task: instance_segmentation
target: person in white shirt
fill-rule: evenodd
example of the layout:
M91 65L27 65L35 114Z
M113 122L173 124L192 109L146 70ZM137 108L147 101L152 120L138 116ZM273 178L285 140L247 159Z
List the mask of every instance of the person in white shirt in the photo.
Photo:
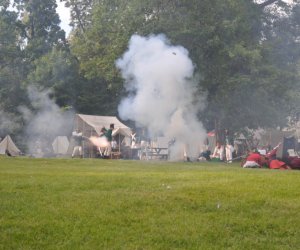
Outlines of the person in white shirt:
M83 156L82 143L83 137L81 131L80 133L78 129L77 130L72 132L72 137L74 138L75 144L72 154L72 158L75 158L73 157L78 156L82 158Z
M219 159L221 161L225 160L224 159L224 146L220 144L222 143L218 142L217 143L217 144L211 157L211 158L215 159Z

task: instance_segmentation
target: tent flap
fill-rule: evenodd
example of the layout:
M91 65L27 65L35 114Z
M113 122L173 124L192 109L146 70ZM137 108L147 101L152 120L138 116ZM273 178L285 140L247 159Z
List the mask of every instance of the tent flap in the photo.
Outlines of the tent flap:
M4 155L6 154L10 154L12 156L16 156L20 155L21 152L15 144L9 135L7 135L0 143L0 154Z
M84 131L86 127L88 129L89 126L99 135L101 134L101 129L104 127L108 129L110 125L110 124L114 124L115 128L113 132L113 136L118 135L116 134L121 134L128 137L131 135L131 129L121 122L119 121L117 117L113 116L97 116L89 115L77 114L77 118L81 119L83 123L87 124L88 126L84 126L84 124L80 127L82 131L85 136L90 136L88 131ZM75 123L75 127L77 127Z

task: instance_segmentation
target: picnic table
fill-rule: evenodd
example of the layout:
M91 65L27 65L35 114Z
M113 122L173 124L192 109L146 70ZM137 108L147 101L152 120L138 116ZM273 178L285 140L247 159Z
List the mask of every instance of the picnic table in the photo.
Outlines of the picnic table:
M145 159L146 160L159 159L163 159L167 160L169 155L168 152L168 148L164 147L144 147L146 148L141 148L140 154L140 158L141 160Z

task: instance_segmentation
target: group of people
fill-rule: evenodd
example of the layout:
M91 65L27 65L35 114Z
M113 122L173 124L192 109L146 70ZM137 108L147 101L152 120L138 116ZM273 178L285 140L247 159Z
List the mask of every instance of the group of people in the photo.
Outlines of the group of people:
M251 150L246 158L241 162L241 166L244 168L259 168L266 167L272 169L291 169L287 162L277 158L276 156L279 145L274 148L274 149L270 151L265 154L262 154L256 149Z
M222 161L226 161L228 163L232 163L233 157L234 152L233 139L230 135L228 130L226 129L224 133L224 144L222 144L219 140L216 144L216 146L212 154L211 156L210 154L210 159Z
M112 135L114 128L114 124L110 124L109 129L106 129L104 126L101 130L101 134L98 136L106 139L103 152L99 145L98 149L100 154L102 158L109 158L111 154L113 146L114 147L116 147L116 141L113 140L113 136ZM74 140L74 146L72 154L72 158L79 156L81 159L83 156L83 151L82 144L84 139L90 139L87 137L83 136L82 132L81 131L80 133L78 129L74 131L73 130L72 137Z
M210 157L212 159L223 161L225 161L228 163L232 163L233 158L234 148L232 144L228 143L227 143L224 145L223 145L219 142L217 142L216 146L213 153Z
M243 158L240 165L244 168L259 168L280 169L300 169L300 157L298 156L289 155L288 153L284 154L282 158L277 158L277 152L280 145L279 143L275 148L265 152L261 152L255 148L249 151L244 159ZM226 143L226 145L223 145L219 142L217 142L216 146L212 154L209 150L203 151L200 155L199 159L210 160L216 160L231 163L233 158L234 147L230 143Z
M241 162L241 166L245 168L261 168L266 167L272 169L300 169L300 158L297 156L290 156L287 152L282 158L278 158L277 155L277 151L279 147L279 145L265 154L260 153L259 151L255 149L250 152L244 161Z

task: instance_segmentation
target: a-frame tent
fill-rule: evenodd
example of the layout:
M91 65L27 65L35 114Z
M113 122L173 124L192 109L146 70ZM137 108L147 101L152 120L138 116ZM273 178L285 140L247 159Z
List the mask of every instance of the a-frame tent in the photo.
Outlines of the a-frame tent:
M5 154L13 156L17 156L21 154L21 152L15 144L9 135L7 135L0 143L0 153L1 155L5 155Z

